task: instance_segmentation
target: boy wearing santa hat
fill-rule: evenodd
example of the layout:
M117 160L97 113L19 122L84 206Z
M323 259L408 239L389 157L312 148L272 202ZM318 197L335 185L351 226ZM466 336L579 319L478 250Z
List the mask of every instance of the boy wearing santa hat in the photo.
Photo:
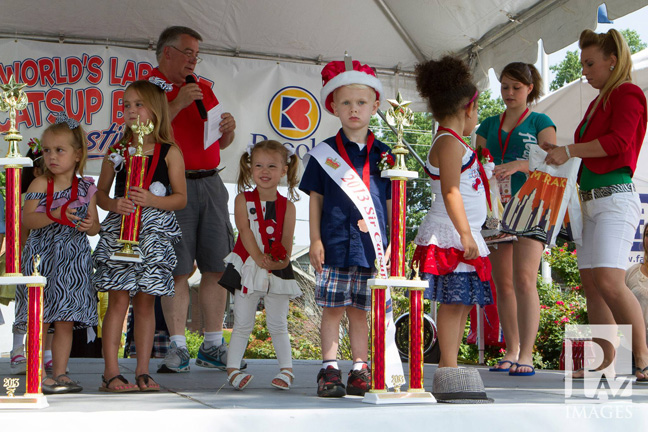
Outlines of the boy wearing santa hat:
M342 61L333 61L325 66L322 72L323 83L321 101L328 112L339 118L342 126L338 133L319 144L305 158L306 168L299 188L310 195L310 261L316 271L316 303L323 308L321 330L323 366L317 377L318 387L317 395L321 397L341 397L347 395L363 395L371 386L371 376L367 365L368 351L368 336L367 313L371 305L371 295L366 281L374 275L374 265L377 254L385 263L389 254L383 252L387 246L387 222L391 217L391 186L389 178L382 178L379 165L383 153L391 154L390 148L375 138L369 127L370 118L378 111L383 90L380 82L371 68L356 61L352 61L352 69ZM354 366L348 376L346 390L337 361L340 322L345 312L349 321L349 333ZM351 192L348 187L350 181L357 186ZM352 167L354 180L348 179Z

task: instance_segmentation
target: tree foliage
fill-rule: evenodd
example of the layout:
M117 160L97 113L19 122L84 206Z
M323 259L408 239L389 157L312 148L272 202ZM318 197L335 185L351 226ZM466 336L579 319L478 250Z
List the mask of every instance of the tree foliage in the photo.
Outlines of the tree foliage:
M628 44L631 54L634 54L645 49L648 45L642 41L640 35L635 30L629 29L619 31L623 36Z
M557 90L565 85L578 79L582 76L582 68L578 51L567 51L565 58L558 64L550 67L550 70L556 74L554 79L549 86L551 91ZM620 31L628 44L632 55L646 48L648 45L644 42L636 31L631 29L626 29Z
M550 84L550 90L554 91L564 86L564 85L579 79L582 75L582 69L579 56L578 51L574 50L575 51L567 51L566 56L558 65L549 66L551 71L557 74Z
M480 123L487 118L492 116L501 114L505 111L506 107L500 95L497 99L492 99L492 93L489 88L481 93L478 102L478 123Z

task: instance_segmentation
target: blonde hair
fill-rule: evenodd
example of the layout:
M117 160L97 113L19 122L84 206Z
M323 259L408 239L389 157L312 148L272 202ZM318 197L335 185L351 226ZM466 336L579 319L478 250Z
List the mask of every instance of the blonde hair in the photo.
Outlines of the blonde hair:
M136 91L141 98L146 108L150 111L154 125L153 135L155 142L176 145L174 140L169 112L168 103L165 93L160 87L148 81L142 80L131 83L126 89L126 91L130 89ZM120 141L124 143L129 143L133 136L133 132L129 127L125 127L123 139Z
M592 112L602 99L604 108L612 91L624 83L628 82L632 82L631 72L632 68L632 63L630 50L626 42L621 33L614 29L611 29L606 33L597 34L591 30L584 30L579 37L579 48L582 50L591 46L596 46L603 54L607 60L612 54L617 57L617 62L610 76L600 92Z
M339 87L334 90L333 93L333 100L335 100L335 95L337 91L338 90L342 88L360 89L369 90L373 93L374 99L374 101L378 100L376 90L372 87L368 85L359 83L350 83L352 84L347 84Z
M241 193L248 189L254 188L251 166L254 153L258 150L264 150L270 152L275 152L280 153L284 162L288 166L287 175L287 180L289 192L289 199L296 202L299 198L295 190L299 182L298 175L298 158L296 154L291 155L286 147L278 141L272 140L266 140L256 143L252 148L250 154L246 152L242 154L239 164L239 173L237 183L238 192Z
M75 170L75 176L77 173L83 177L83 172L86 162L88 153L87 148L87 135L81 126L71 129L65 121L61 123L50 125L42 134L41 140L44 144L46 134L62 134L67 133L71 134L71 146L76 151L81 149L81 159L76 163ZM48 168L46 164L43 163L42 170L44 175L48 178L53 178L54 176Z

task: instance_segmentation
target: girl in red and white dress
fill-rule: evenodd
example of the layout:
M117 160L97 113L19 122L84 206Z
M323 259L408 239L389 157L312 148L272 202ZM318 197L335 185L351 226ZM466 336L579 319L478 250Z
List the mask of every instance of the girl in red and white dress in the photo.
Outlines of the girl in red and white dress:
M275 350L280 370L271 383L273 387L287 391L293 383L291 348L288 331L287 320L290 299L302 294L295 280L290 261L296 217L295 205L277 192L277 187L282 178L287 175L290 198L296 199L294 188L298 185L298 158L278 141L266 140L249 147L248 152L243 154L240 161L238 184L239 193L235 200L235 220L239 236L233 251L224 259L228 267L219 283L235 295L234 315L235 319L229 347L227 363L228 382L237 390L243 390L251 381L253 376L239 369L255 319L258 302L263 298L266 311L266 321ZM252 191L248 191L253 185L257 185Z
M489 280L491 268L488 258L488 248L480 232L486 218L488 197L488 181L484 170L476 154L461 138L470 134L477 124L477 104L478 92L467 66L460 60L448 56L436 61L432 60L417 66L417 86L420 94L428 100L433 114L440 125L426 160L426 170L431 178L432 191L437 197L419 228L415 242L417 246L413 261L418 262L423 279L429 280L429 287L426 291L426 297L440 303L438 314L438 335L441 351L440 367L458 367L457 358L460 341L464 331L467 314L475 304L482 306L493 302Z

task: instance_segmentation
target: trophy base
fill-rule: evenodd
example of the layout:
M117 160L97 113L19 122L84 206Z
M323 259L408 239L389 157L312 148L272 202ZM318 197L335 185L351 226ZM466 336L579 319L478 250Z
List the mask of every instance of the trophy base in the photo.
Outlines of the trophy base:
M418 172L414 171L404 170L392 169L388 169L390 170L385 170L381 172L381 177L386 178L404 179L405 180L418 178Z
M384 404L435 404L436 400L432 394L428 392L388 392L374 393L370 391L365 393L364 400L361 402L366 403L379 405Z
M25 394L24 396L4 397L0 397L0 410L9 409L13 410L18 409L40 409L48 407L49 405L46 398L43 394Z
M33 167L33 162L29 157L24 157L18 156L20 157L6 157L0 158L0 167L15 167L19 166L22 167Z
M115 252L110 258L111 260L129 262L140 263L143 261L140 255L136 253Z
M21 274L12 274L0 277L0 285L15 285L19 284L30 285L40 285L45 286L47 279L43 276L24 276Z
M391 288L397 287L414 289L419 288L425 288L429 286L429 282L421 280L408 280L397 278L390 278L385 279L373 278L367 281L368 286L390 287Z

